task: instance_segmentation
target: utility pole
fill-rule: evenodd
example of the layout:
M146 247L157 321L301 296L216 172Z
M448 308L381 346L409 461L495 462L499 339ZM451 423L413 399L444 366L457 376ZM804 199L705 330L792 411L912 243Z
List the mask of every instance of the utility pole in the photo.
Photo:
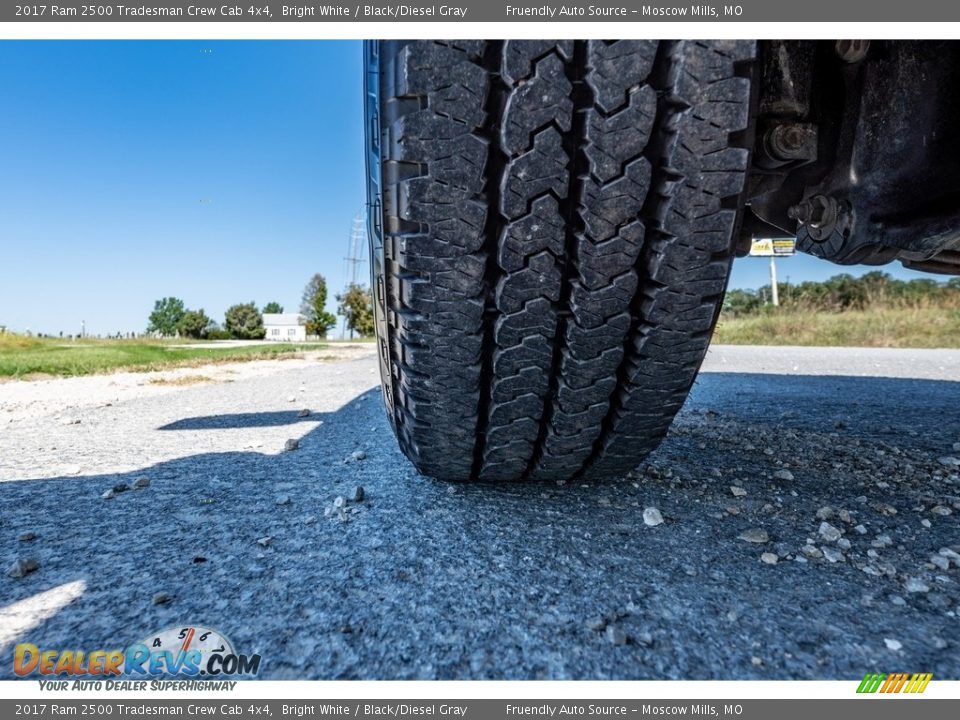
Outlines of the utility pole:
M772 305L776 307L779 306L779 296L777 279L775 257L776 256L770 255L770 273L771 283Z

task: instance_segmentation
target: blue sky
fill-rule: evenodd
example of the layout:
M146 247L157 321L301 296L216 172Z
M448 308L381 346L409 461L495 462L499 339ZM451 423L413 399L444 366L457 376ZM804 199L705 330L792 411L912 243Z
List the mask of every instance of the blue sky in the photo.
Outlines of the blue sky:
M315 271L326 275L332 296L347 282L347 251L352 218L364 205L361 47L359 42L311 41L251 42L203 41L0 42L0 326L51 334L79 332L82 321L92 335L144 330L155 299L172 294L220 322L232 303L277 301L295 311L304 284ZM827 263L800 256L779 262L781 280L822 279L842 270ZM744 259L735 264L732 287L756 287L768 282L768 263L762 259ZM915 276L895 264L887 269L900 277Z

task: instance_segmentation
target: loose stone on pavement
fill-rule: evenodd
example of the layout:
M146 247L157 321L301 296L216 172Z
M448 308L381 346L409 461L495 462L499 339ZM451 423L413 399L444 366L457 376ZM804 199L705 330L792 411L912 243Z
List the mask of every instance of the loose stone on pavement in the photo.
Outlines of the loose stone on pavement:
M766 530L759 528L751 528L741 533L738 537L740 539L750 543L761 544L767 543L769 540L769 536Z
M32 557L16 559L8 570L8 575L13 578L21 578L37 570L39 566L38 561Z

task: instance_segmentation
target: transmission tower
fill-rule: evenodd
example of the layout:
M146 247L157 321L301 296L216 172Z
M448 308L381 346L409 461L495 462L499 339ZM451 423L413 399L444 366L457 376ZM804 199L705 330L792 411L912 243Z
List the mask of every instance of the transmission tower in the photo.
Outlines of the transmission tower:
M367 232L365 219L362 212L358 212L353 219L348 248L348 255L344 259L347 264L347 274L351 285L356 285L360 276L361 267L367 263ZM346 318L344 318L341 335L342 340L346 335ZM350 334L352 340L353 333L351 329Z
M357 213L353 219L349 243L348 255L345 259L349 265L350 284L357 284L360 266L365 264L367 260L366 245L367 240L366 225L362 213Z

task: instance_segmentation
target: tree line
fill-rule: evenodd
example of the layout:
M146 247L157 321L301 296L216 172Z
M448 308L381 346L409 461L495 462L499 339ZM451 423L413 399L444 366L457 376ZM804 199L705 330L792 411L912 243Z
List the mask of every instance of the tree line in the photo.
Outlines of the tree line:
M266 336L263 315L284 313L284 307L276 302L269 302L260 309L254 301L232 305L226 310L223 325L219 324L207 315L203 309L189 309L181 298L170 296L156 301L148 319L147 333L167 337L177 336L196 339L262 339ZM326 280L322 274L316 273L310 278L303 291L299 313L305 316L306 335L322 338L337 324L336 316L325 309L328 293ZM361 285L349 284L342 294L336 296L338 313L345 318L347 328L361 336L373 335L374 328L372 297L368 289Z
M840 312L851 310L866 310L884 308L933 308L960 309L960 277L942 281L930 278L901 280L881 271L872 271L858 278L846 273L836 275L822 282L809 281L793 284L781 282L777 284L781 311ZM771 286L767 284L755 290L731 289L726 295L722 311L730 315L739 316L771 311Z

